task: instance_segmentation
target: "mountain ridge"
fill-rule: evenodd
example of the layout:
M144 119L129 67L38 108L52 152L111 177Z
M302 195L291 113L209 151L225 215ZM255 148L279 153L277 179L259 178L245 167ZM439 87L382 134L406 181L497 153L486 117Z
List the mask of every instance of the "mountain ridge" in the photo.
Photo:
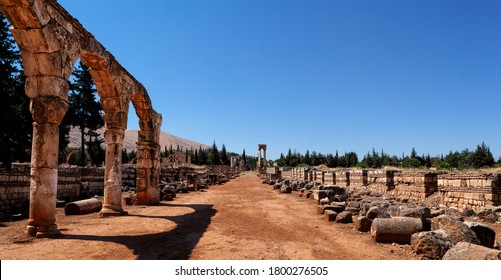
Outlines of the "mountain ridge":
M176 149L178 147L184 150L190 149L197 150L201 147L205 149L211 148L208 145L197 142L164 132L162 131L160 134L160 144L162 151L166 146L168 150L172 144L173 149ZM126 130L124 139L123 144L123 148L128 151L137 150L136 142L138 142L138 130ZM68 146L71 147L76 148L80 147L80 138L81 134L79 129L75 127L72 127L69 134L70 141ZM104 128L96 130L100 135L101 139L104 139Z

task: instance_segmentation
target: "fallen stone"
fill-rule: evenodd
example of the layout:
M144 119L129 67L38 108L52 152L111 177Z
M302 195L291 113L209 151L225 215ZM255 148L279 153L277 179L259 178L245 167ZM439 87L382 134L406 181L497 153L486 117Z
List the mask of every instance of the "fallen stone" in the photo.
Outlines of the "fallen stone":
M330 221L336 221L336 216L337 218L338 213L332 210L325 210L324 212L324 216L325 220Z
M411 237L411 247L414 252L415 253L427 259L435 259L433 260L441 259L449 249L453 247L452 241L448 235L442 229L437 231L431 231L414 233Z
M102 202L95 198L91 198L91 199L82 200L68 203L65 207L65 215L83 215L95 212L99 212L102 207Z
M460 242L466 242L476 244L480 244L480 241L474 232L464 223L460 221L454 220L453 218L449 218L442 216L440 216L432 219L432 230L439 229L444 230L451 239L454 245ZM434 229L433 223L437 223L436 224Z
M488 248L480 245L473 244L466 242L458 242L456 245L446 252L442 259L445 260L501 260L501 251L493 249Z
M292 188L289 186L282 186L280 189L280 193L290 193L292 192Z
M445 210L443 209L432 209L430 213L430 218L438 217L439 216L445 214Z
M391 218L390 214L388 214L384 208L380 207L371 207L367 212L366 214L367 218L371 219L372 220L376 218Z
M339 213L336 218L336 223L352 223L353 221L352 215L353 216L352 212L345 211L340 213Z
M431 230L436 230L440 229L439 224L442 220L447 220L458 221L462 222L463 220L463 218L459 216L452 216L444 214L445 215L442 215L432 218L431 223Z
M369 232L371 228L372 222L372 220L364 216L357 216L353 218L354 224L355 222L355 227L358 231L363 232Z
M480 245L490 248L494 248L494 244L496 240L496 233L493 229L488 226L484 224L473 222L464 222L476 235L480 242Z
M400 216L405 217L410 217L424 219L431 217L431 212L430 208L426 207L421 207L411 208L407 207L403 206L405 207L400 207Z
M324 214L326 210L329 210L337 212L335 209L336 209L336 208L329 205L319 205L317 208L317 214Z
M394 218L375 218L372 223L371 230L370 230L372 238L377 242L393 242L400 243L409 244L411 239L412 234L422 231L423 227L422 220L418 218L404 217L396 217Z

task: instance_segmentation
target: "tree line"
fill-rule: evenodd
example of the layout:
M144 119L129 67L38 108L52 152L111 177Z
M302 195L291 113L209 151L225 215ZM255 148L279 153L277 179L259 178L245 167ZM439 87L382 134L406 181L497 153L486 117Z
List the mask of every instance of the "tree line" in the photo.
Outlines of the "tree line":
M307 151L304 155L290 149L286 155L281 153L280 158L275 161L276 165L281 167L288 166L292 167L325 165L330 168L347 168L351 167L368 168L381 168L385 166L391 166L405 168L426 168L449 169L466 169L492 167L501 166L501 156L496 162L488 145L482 143L473 150L465 149L461 151L451 151L446 155L435 156L425 155L418 155L414 147L408 156L403 155L400 157L388 154L383 151L379 152L374 149L366 154L360 161L358 155L354 152L348 152L342 155L338 155L338 151L334 154L325 154Z
M244 148L242 154L238 154L233 152L228 152L226 148L225 144L223 144L220 151L214 140L212 147L206 148L202 148L201 146L197 149L185 149L183 152L183 148L177 146L175 150L171 144L169 148L166 145L160 154L162 158L170 157L169 156L180 152L184 153L185 159L187 162L189 158L192 164L197 165L231 165L231 157L235 156L239 158L239 162L241 161L247 169L255 169L257 162L257 157L247 156Z

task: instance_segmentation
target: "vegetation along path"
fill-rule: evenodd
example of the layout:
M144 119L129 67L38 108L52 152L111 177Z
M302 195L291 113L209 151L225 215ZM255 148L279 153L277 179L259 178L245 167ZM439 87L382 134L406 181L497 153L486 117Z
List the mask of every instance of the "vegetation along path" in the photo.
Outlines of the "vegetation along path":
M54 239L30 239L23 232L26 226L26 221L3 223L0 227L0 259L203 259L248 259L252 260L271 259L279 260L288 259L417 259L408 246L374 243L367 233L362 234L353 229L353 225L337 224L323 220L323 216L316 214L316 205L312 200L298 197L297 193L289 194L279 194L268 185L264 185L255 173L247 173L223 185L213 186L208 191L180 194L173 202L163 202L158 206L127 206L129 216L106 218L99 218L98 213L82 216L64 216L64 209L58 209L57 217L61 235Z

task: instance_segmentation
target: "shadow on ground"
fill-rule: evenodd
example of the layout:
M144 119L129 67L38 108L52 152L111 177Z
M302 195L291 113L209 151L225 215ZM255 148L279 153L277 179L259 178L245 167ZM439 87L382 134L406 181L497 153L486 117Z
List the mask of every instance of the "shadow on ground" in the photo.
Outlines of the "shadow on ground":
M178 260L185 260L189 258L193 249L199 241L202 236L211 222L211 219L217 212L212 205L204 204L161 204L153 207L191 207L195 212L177 216L152 216L132 214L129 216L153 219L167 219L177 224L176 228L169 231L153 234L130 236L107 236L85 235L77 235L61 234L57 239L69 239L91 241L113 242L124 245L133 250L133 254L137 255L137 259L144 260L155 260L159 259Z

